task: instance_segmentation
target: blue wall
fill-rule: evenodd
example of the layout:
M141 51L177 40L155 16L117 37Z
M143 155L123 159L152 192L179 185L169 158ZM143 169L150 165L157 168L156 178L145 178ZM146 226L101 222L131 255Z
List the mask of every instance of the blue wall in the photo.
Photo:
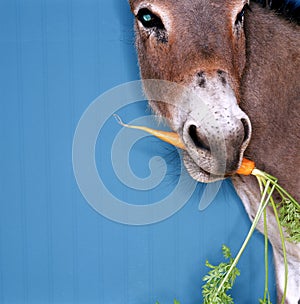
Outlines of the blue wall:
M184 304L201 303L201 279L207 270L204 265L206 258L216 264L222 260L221 247L225 243L236 253L250 226L247 216L229 181L224 183L214 202L203 212L198 211L199 198L204 186L199 185L193 196L180 211L163 221L154 224L141 226L124 225L106 218L91 208L82 195L75 181L72 165L72 141L78 121L86 109L96 97L119 84L139 78L132 29L133 20L126 0L103 1L99 0L1 0L0 5L0 92L1 99L0 126L1 145L0 172L0 303L49 303L154 304L157 299L163 304L171 303L175 296ZM168 174L160 188L137 193L116 180L111 167L109 156L111 141L121 128L113 120L109 120L101 132L102 138L98 141L96 155L98 168L108 188L117 196L130 202L138 194L144 202L151 204L162 191L170 192L177 177L172 172L178 169L178 161L171 162ZM263 250L263 239L257 231L239 264L242 274L238 279L232 293L237 303L255 303L263 295L264 281ZM152 138L145 138L139 144L131 160L133 168L142 177L149 175L148 160L157 153L168 160L170 148ZM120 110L125 121L150 113L144 101ZM271 267L270 289L274 302L275 292L273 271Z

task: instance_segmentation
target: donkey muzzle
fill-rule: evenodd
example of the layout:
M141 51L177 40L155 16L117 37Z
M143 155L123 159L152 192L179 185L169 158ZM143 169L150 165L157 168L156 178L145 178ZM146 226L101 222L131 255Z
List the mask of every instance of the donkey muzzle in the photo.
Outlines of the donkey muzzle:
M182 138L187 148L184 159L187 169L194 178L200 181L209 182L233 174L239 167L245 150L249 143L251 135L251 125L249 117L242 111L238 105L234 92L228 82L224 80L224 74L220 78L220 73L215 77L206 78L204 83L203 77L203 73L197 74L198 85L194 85L182 100L181 107L185 109L186 113L183 121L181 121ZM201 82L198 81L201 76Z

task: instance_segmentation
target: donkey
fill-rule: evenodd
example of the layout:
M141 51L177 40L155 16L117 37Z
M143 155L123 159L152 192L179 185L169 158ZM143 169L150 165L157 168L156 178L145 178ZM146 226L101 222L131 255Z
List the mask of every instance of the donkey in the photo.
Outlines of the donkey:
M207 121L200 116L196 105L187 101L179 106L149 99L150 105L157 114L165 119L173 130L179 134L188 149L184 153L184 163L190 175L199 182L212 182L219 179L231 176L236 190L242 201L251 220L253 220L261 196L255 178L234 175L244 156L254 160L258 167L279 178L282 185L299 201L300 136L300 110L299 105L300 87L299 83L300 61L300 34L297 22L289 21L272 8L272 2L264 5L246 0L128 0L135 18L136 45L142 79L157 79L171 81L187 87L204 99L209 110L214 113L214 118L220 122L226 145L225 175L220 176L219 161L211 151L207 137L211 137L217 141L216 130L207 126ZM289 265L289 280L286 303L291 304L300 303L300 244L287 243L287 250ZM274 215L270 209L268 213L269 239L273 248L276 274L278 303L282 299L284 280L283 256ZM273 1L284 12L288 11L285 6L278 5L284 1ZM263 224L259 222L258 228L263 234ZM203 133L208 130L208 135Z

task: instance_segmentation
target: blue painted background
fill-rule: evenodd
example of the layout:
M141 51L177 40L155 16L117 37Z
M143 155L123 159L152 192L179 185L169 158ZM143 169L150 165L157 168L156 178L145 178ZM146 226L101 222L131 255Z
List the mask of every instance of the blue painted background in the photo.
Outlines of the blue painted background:
M221 247L225 242L236 253L250 226L247 216L229 181L225 182L214 203L203 212L198 211L199 195L203 189L201 184L186 206L171 217L162 222L146 226L127 226L109 220L95 212L87 203L81 194L74 178L72 164L72 141L76 126L83 112L97 96L116 85L139 78L133 39L133 20L126 0L26 0L1 0L0 5L0 96L1 100L0 123L1 152L0 156L0 303L49 303L154 304L157 299L162 304L171 303L175 296L183 304L201 303L201 279L208 270L204 265L206 259L216 264L222 260ZM263 250L263 238L256 232L239 264L242 274L238 279L232 293L237 303L254 303L263 295L264 281ZM168 158L168 147L152 138L147 138L139 147L133 156L133 167L143 176L148 174L148 160L154 155L159 154ZM118 196L132 198L135 194L110 177L111 167L109 158L100 160L101 174L107 185ZM98 145L99 159L110 149L109 144L120 128L116 123L111 122L103 131ZM126 121L149 113L145 101L123 110L123 117ZM166 192L176 181L176 176L171 174L165 178ZM275 291L273 272L271 268L271 294L274 302ZM155 189L145 193L149 203L157 194ZM175 170L178 164L175 160L170 166Z

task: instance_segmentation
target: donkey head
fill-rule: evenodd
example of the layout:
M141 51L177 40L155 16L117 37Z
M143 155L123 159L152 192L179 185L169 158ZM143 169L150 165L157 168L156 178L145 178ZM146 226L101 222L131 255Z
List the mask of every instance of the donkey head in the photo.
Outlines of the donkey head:
M156 79L170 81L181 85L188 89L191 95L200 97L198 102L195 98L184 98L184 101L173 96L178 93L168 92L165 97L174 100L169 102L164 102L150 99L150 105L158 115L165 117L173 130L181 136L187 148L184 157L185 166L192 177L198 181L207 182L213 181L234 173L238 168L245 150L249 142L251 133L251 126L248 116L239 108L241 79L245 64L246 58L244 28L244 12L248 5L248 0L189 0L185 1L169 0L129 0L132 11L135 16L136 42L142 79ZM213 153L211 143L217 146L224 146L226 157L220 157L221 153ZM207 110L204 116L202 109L204 104Z

